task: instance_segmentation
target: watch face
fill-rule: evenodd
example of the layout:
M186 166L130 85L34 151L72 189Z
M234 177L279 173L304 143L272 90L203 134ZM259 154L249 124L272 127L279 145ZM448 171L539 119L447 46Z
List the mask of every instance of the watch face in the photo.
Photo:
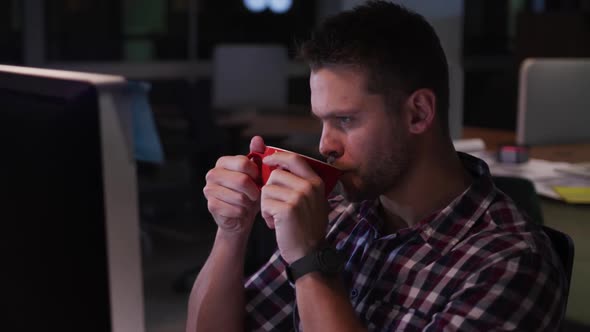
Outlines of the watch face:
M336 273L340 271L346 261L345 255L341 252L338 251L332 248L326 248L318 252L318 260L321 268L323 272L330 273Z

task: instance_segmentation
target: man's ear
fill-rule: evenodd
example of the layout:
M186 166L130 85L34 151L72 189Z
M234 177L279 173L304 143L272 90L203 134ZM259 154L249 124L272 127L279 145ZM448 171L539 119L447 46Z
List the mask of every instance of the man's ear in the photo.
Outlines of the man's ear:
M408 113L408 124L409 132L413 134L419 134L423 133L432 127L436 112L436 97L431 89L419 89L412 93L406 100L406 109Z

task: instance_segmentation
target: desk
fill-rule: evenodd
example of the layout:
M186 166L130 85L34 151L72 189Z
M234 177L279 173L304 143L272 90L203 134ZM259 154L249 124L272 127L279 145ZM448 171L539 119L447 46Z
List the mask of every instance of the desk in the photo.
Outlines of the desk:
M568 144L552 145L534 146L530 147L530 157L552 161L559 161L575 163L590 161L590 143L583 143L579 144ZM485 142L486 146L489 150L496 150L500 145L507 144L515 144L515 133L512 131L475 127L465 127L463 131L463 138L480 138Z
M221 116L216 119L216 124L229 130L232 141L233 148L237 153L245 142L249 142L250 138L257 135L262 136L269 145L280 145L282 141L290 137L305 136L319 138L322 128L321 123L311 115L308 109L304 111L299 107L293 107L294 112L272 113L250 111L244 112L232 113ZM317 150L316 146L313 150Z
M516 137L514 131L505 130L493 129L477 127L463 127L463 138L469 139L470 138L479 138L483 140L489 150L496 150L500 146L506 144L514 144Z
M284 138L293 135L307 134L311 135L320 134L322 129L320 121L308 114L269 114L253 112L244 112L246 113L231 114L225 115L217 118L216 122L219 126L227 128L238 128L240 131L240 136L245 139L248 139L255 135L259 135L263 137L268 137L272 139L281 137Z
M552 145L542 146L533 146L530 151L533 158L542 159L553 161L562 161L574 163L586 162L590 161L590 144L581 143L583 144Z

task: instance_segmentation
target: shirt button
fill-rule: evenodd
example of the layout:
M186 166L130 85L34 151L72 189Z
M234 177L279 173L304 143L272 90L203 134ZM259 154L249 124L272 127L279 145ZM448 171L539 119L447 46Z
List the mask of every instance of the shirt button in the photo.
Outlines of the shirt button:
M355 288L353 288L350 292L350 297L352 298L356 298L358 295L358 290Z

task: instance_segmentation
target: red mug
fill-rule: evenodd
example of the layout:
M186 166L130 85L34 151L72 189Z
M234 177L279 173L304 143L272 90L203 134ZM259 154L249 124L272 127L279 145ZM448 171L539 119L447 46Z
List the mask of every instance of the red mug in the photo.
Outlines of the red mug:
M333 190L340 177L343 173L343 171L329 164L313 158L292 151L270 146L266 146L264 153L252 152L246 155L258 165L259 172L259 176L256 182L259 188L265 185L270 175L277 167L267 165L262 162L262 159L277 152L293 153L303 158L308 164L318 175L324 181L325 193L326 197Z

